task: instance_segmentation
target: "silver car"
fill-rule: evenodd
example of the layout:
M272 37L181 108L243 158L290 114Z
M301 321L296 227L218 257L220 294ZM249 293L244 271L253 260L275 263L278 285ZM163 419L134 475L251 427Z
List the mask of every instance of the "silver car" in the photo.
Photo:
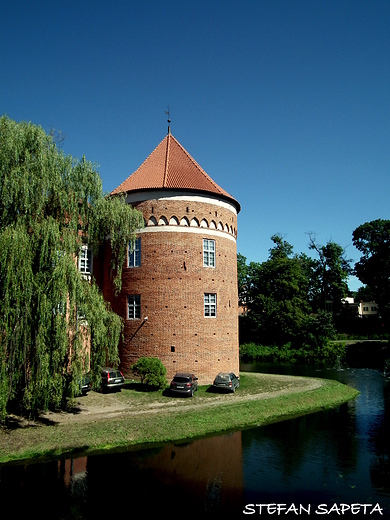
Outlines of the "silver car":
M125 384L125 380L122 372L117 369L105 367L101 369L101 384L103 393L112 390L114 391L117 390L121 391Z
M216 377L213 383L213 389L225 390L230 391L234 393L236 389L240 387L239 377L232 373L224 372L220 372Z

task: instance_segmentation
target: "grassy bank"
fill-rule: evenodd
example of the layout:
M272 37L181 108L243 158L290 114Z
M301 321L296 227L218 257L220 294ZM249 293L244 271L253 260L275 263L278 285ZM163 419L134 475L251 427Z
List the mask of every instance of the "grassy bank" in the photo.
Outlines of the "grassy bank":
M193 439L210 434L262 425L327 408L335 407L356 397L359 393L354 389L334 381L320 379L262 374L242 373L241 385L235 394L215 394L206 387L200 387L194 398L171 398L165 392L151 393L141 392L139 385L131 384L119 394L105 395L92 392L85 397L78 400L76 408L68 413L46 414L37 422L24 421L18 418L11 418L7 426L0 429L0 463L19 460L56 457L66 454L94 453L110 449L130 447L136 445Z

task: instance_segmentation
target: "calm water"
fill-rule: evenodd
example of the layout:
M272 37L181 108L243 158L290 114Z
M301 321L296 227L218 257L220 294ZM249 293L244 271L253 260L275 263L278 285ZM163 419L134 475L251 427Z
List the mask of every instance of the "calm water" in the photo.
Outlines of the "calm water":
M337 379L360 390L361 394L357 399L338 408L267 426L204 439L185 444L174 444L141 450L64 460L41 464L0 466L0 518L19 518L36 513L42 518L61 519L85 519L145 517L168 514L175 517L210 517L249 518L245 511L252 517L268 517L266 506L261 508L255 504L286 504L271 517L295 518L299 516L321 518L390 518L390 384L377 371L360 369L313 371L295 368L294 373ZM291 368L242 365L241 370L274 371L280 373L293 373ZM341 503L349 505L356 503L374 505L362 507L357 515L342 514ZM378 511L370 515L374 506Z

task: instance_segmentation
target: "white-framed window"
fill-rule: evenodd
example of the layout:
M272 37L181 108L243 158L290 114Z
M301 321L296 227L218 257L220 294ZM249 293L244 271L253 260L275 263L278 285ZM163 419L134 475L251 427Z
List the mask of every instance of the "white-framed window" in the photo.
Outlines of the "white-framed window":
M136 319L140 319L141 315L141 297L138 293L138 295L128 295L127 300L128 298L128 318L129 320Z
M54 258L52 264L53 270L58 265L65 256L65 251L63 250L56 250Z
M77 305L76 314L77 319L77 323L80 324L87 325L85 313L82 305Z
M136 238L136 239L134 243L130 242L128 248L128 267L137 267L141 266L141 238Z
M216 249L215 240L203 239L203 266L206 267L210 267L215 268L215 257Z
M87 246L89 245L83 245L80 251L78 262L80 272L86 275L90 275L92 272L92 249Z
M53 314L56 315L64 315L66 311L66 306L65 302L62 302L62 301L58 303L57 304L54 308L53 306Z
M217 309L217 295L214 293L205 293L204 296L204 317L216 317Z

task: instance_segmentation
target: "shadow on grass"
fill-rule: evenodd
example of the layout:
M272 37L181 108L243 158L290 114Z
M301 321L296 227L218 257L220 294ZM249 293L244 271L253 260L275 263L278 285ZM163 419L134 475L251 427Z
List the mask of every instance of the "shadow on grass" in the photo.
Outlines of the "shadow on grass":
M160 388L144 384L140 382L126 382L124 388L130 390L132 390L138 392L147 393L156 392L160 392L161 390Z
M175 393L170 390L170 388L166 388L162 393L162 394L164 397L175 398L188 398L189 396L190 395L186 394Z
M206 393L215 394L229 394L233 393L228 389L218 388L216 388L212 385L206 389Z
M15 416L7 416L4 422L0 424L0 427L3 432L12 431L20 429L36 428L41 425L50 426L55 426L57 423L48 418L39 416L34 419L28 419L23 417Z
M55 415L60 414L78 415L83 411L77 406L69 406L63 409L48 410L54 414L53 419L43 415L42 413L38 413L38 415L31 417L25 417L16 413L12 413L6 417L4 421L0 423L0 428L3 432L12 431L19 429L35 428L41 425L48 426L55 426L58 424L55 420Z
M214 388L212 385L206 387L206 385L198 388L198 390L194 392L194 397L198 395L203 395L204 397L204 394L213 395L229 394L232 393L228 390ZM171 392L170 388L166 388L163 392L162 395L166 397L170 397L185 398L189 397L189 394L183 394Z

